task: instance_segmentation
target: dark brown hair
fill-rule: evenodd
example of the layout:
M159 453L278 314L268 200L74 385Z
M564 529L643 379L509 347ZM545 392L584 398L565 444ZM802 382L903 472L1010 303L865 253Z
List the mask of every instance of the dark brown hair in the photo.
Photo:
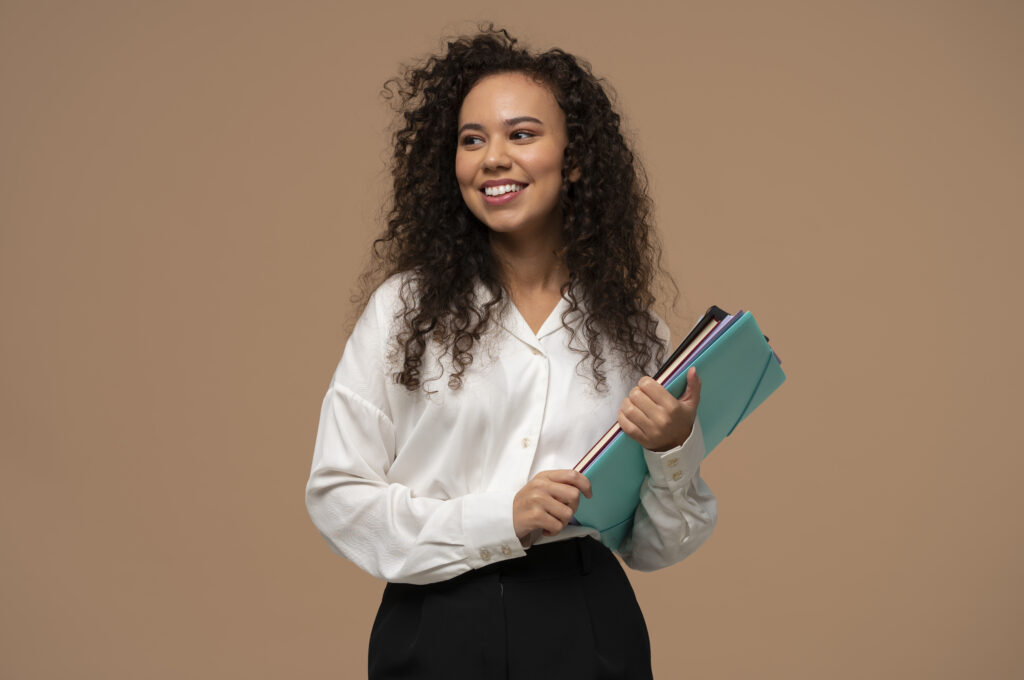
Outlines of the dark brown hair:
M581 355L581 365L588 357L596 388L606 388L604 344L621 354L625 364L640 373L649 372L662 349L656 334L656 321L649 312L654 302L653 282L660 269L660 248L652 229L646 176L620 131L620 117L588 63L557 48L533 55L504 30L486 26L477 34L448 42L445 54L431 56L385 83L383 95L401 117L394 139L392 163L393 189L385 230L374 242L372 262L363 277L362 304L379 282L397 273L407 274L398 334L395 380L410 390L421 388L423 355L430 340L440 343L451 364L448 386L457 390L473 357L472 349L507 300L489 243L488 230L465 206L456 178L457 121L462 102L471 88L485 76L506 72L524 72L549 88L565 115L568 136L560 201L563 215L565 249L563 256L570 277L562 292L569 302L562 323L583 309L586 314L578 327L566 323L572 332L570 343ZM478 281L491 297L481 302L473 294ZM568 167L581 170L577 182L568 181Z

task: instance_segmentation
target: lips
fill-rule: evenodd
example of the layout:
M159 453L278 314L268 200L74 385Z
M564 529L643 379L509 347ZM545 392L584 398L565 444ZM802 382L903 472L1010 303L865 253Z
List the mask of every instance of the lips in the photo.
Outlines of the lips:
M517 197L529 185L526 183L504 178L496 180L489 180L482 185L480 190L484 195L485 202L489 205L501 205L507 203Z
M489 196L495 196L514 191L519 191L527 187L526 183L506 181L508 182L498 182L485 184L480 191Z
M513 200L522 194L527 185L511 185L514 189L502 191L507 185L498 185L492 189L488 188L486 191L502 192L493 194L484 193L484 199L487 205L501 205Z
M526 186L528 183L509 178L501 178L493 180L488 180L481 185L481 191L487 188L511 184Z

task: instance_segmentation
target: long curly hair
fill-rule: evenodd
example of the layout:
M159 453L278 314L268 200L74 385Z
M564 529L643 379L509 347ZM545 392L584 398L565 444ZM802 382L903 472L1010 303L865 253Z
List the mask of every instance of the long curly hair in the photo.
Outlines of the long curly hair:
M620 117L588 62L556 48L535 55L523 47L506 30L482 25L479 34L448 41L446 52L404 69L401 75L385 82L382 94L400 117L394 137L391 167L393 187L383 232L374 242L372 256L356 300L364 306L375 286L395 274L405 274L396 348L394 381L413 392L422 386L424 353L432 339L450 362L449 388L459 389L475 346L508 301L486 227L468 210L456 180L457 120L463 100L474 85L488 75L511 72L525 73L549 88L565 115L568 136L560 197L565 247L562 255L570 277L561 292L569 304L561 319L572 334L569 345L581 355L581 366L588 357L596 389L605 390L606 349L619 352L625 365L639 373L649 372L663 350L656 333L657 321L649 312L654 302L653 288L658 274L675 287L660 266L660 245L654 235L645 172L620 131ZM490 299L479 300L474 289L481 283ZM579 179L568 181L571 168L579 168ZM567 322L583 310L579 325Z

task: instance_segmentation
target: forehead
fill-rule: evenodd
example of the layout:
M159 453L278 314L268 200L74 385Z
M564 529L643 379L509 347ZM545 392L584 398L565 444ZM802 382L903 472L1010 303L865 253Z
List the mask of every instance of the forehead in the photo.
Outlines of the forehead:
M519 116L533 116L549 124L564 120L564 114L549 89L529 76L521 73L503 73L487 76L474 85L466 96L460 109L459 118L460 125L466 122L497 122Z

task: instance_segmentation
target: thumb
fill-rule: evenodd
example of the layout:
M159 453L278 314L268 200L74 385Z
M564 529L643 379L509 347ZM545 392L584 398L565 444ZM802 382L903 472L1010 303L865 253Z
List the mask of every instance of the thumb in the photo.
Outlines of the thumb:
M697 374L695 367L691 366L688 370L687 375L687 386L684 393L679 400L686 403L692 402L695 406L699 402L701 389L701 381Z

